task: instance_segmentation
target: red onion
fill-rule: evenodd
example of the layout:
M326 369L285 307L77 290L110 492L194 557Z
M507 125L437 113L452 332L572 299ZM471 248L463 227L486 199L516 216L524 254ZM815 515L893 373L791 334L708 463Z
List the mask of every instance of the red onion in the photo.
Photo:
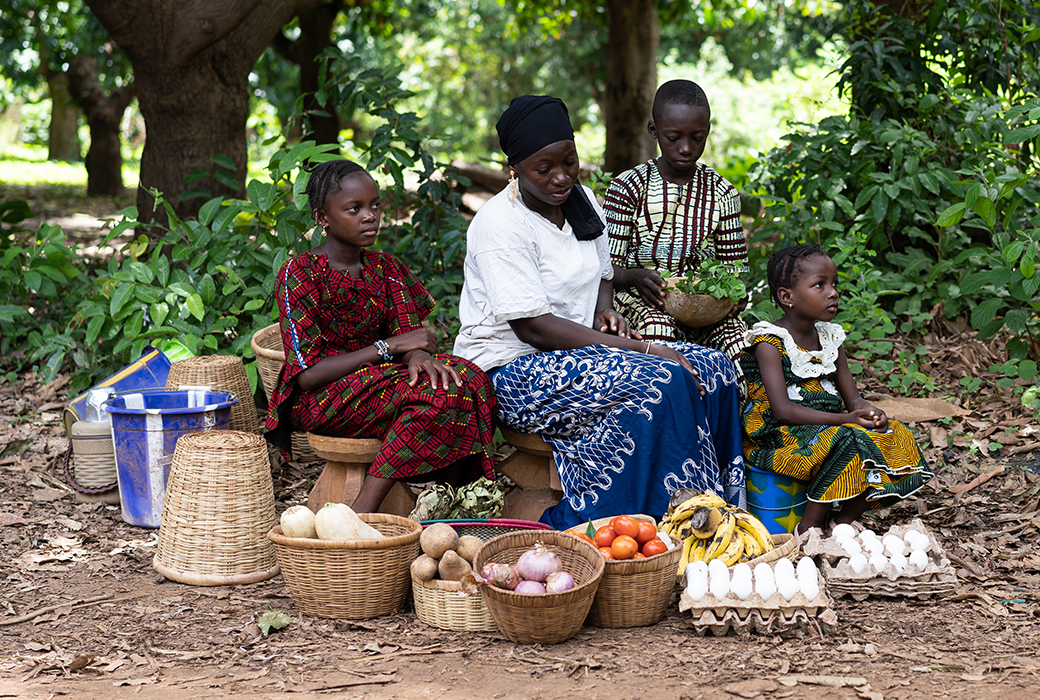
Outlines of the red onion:
M514 568L521 579L540 582L544 582L550 574L560 571L563 568L558 556L554 553L548 550L542 542L538 542L534 549L523 552Z
M570 574L561 571L553 573L547 578L545 586L547 593L555 593L565 591L574 588L575 582Z
M542 594L546 593L546 589L544 585L538 581L528 580L524 580L519 583L513 591L519 593L538 594Z
M492 562L485 565L480 573L481 577L490 582L497 587L509 590L515 589L520 580L520 578L515 570L510 566L506 564Z

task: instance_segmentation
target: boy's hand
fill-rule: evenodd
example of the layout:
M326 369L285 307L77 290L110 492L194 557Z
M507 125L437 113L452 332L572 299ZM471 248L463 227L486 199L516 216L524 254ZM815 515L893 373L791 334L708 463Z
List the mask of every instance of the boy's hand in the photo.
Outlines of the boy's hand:
M648 269L631 269L630 273L632 281L632 287L641 298L648 304L656 308L663 308L665 282L658 272Z

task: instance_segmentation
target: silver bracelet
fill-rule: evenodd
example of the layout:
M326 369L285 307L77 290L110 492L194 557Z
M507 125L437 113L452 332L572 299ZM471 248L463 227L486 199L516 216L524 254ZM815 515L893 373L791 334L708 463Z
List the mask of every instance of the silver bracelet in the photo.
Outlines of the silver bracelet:
M385 362L391 362L393 359L393 354L390 349L389 345L384 339L379 339L375 341L374 346L380 358Z

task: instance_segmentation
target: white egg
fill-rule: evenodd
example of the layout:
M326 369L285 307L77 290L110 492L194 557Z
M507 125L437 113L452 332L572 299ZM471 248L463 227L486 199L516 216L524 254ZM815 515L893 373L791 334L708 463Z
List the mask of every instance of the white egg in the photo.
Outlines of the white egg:
M753 591L753 584L750 575L746 576L735 576L730 585L730 590L736 595L739 600L745 600L750 596Z
M730 583L728 572L718 575L714 571L710 577L709 590L714 597L720 601L726 597L730 590Z
M860 574L867 565L869 560L861 553L858 553L851 556L848 561L850 567L855 574Z
M877 539L876 533L871 529L865 529L860 532L858 536L861 542L865 542L868 540L872 540Z
M880 540L875 538L873 539L869 539L863 543L862 547L864 551L868 552L869 554L880 553L884 553L884 546Z
M901 540L892 540L887 543L885 549L886 553L891 557L898 555L903 555L906 548L906 543Z
M916 551L927 552L930 548L930 540L926 536L922 538L915 538L914 542L911 543L911 550Z
M800 586L797 580L792 576L785 575L777 579L776 583L777 589L786 602L790 602L796 593L800 591Z
M745 562L735 564L732 570L732 578L735 579L739 577L745 577L750 581L752 577L752 570L749 564Z
M870 556L869 563L876 573L879 573L886 568L888 564L888 560L881 552L875 552Z
M761 563L755 566L754 572L755 588L757 593L761 596L763 600L768 600L776 591L776 585L773 570L767 563Z
M695 576L694 578L688 580L686 592L694 601L700 601L709 590L708 582L706 577Z
M720 559L713 559L708 562L708 571L712 576L721 575L724 573L728 576L728 568L724 562Z
M807 579L799 582L799 586L801 593L805 596L808 601L812 601L818 596L820 592L818 579Z
M852 525L845 523L840 523L835 525L834 525L831 531L831 537L842 539L847 538L854 538L856 535L856 530Z
M706 562L700 560L688 563L685 570L685 574L688 582L692 576L699 576L707 580L709 568Z
M854 539L847 539L842 542L842 548L847 554L851 556L862 552L862 548L859 542Z
M897 573L901 573L906 567L908 562L906 557L901 553L893 555L890 559L890 562L895 569Z
M795 569L792 561L786 558L782 558L777 560L774 566L774 578L778 578L782 575L786 574L793 577Z
M798 562L796 567L797 577L800 580L807 578L815 579L817 575L817 567L814 560L810 557L801 557Z
M902 541L902 538L898 536L891 533L887 533L881 540L886 547L887 548L890 542L897 541Z
M921 550L913 550L907 559L909 564L917 567L919 571L923 572L927 566L929 559L927 554Z

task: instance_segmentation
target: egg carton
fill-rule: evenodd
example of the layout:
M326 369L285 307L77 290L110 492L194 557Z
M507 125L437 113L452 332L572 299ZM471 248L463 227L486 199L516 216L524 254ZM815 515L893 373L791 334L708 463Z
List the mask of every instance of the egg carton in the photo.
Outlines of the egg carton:
M879 537L891 534L902 537L909 528L921 531L928 537L929 545L926 551L928 562L923 571L910 564L900 572L889 562L883 570L877 571L869 564L857 574L849 564L849 555L834 538L822 539L815 533L811 533L803 543L803 554L814 557L827 583L829 592L836 597L847 595L858 601L864 600L871 595L881 597L906 597L922 599L944 595L956 590L957 580L954 568L937 538L918 518L908 525L894 527Z
M826 582L822 574L817 571L819 592L811 601L799 590L789 602L777 591L765 600L756 591L744 600L740 600L732 591L720 600L709 592L696 602L684 589L679 596L679 612L702 637L709 630L718 636L732 630L739 632L752 631L763 633L773 633L785 629L799 629L809 626L807 621L816 620L818 625L833 627L837 620L836 614L831 609L831 602L827 594Z
M715 636L724 636L731 631L738 635L754 633L773 635L788 636L799 631L816 632L831 634L836 630L838 619L836 613L829 607L815 615L811 615L804 609L762 611L753 609L742 618L736 609L728 609L720 616L713 610L703 610L698 617L690 617L689 622L699 636L705 636L709 633Z

